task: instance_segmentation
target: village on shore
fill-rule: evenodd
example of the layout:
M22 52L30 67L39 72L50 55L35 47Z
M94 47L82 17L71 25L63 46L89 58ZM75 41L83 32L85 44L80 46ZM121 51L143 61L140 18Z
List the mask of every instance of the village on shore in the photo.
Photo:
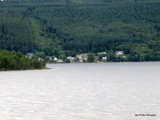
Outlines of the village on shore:
M106 62L118 60L119 61L126 61L126 54L125 56L124 51L117 51L109 53L105 52L103 52L93 53L95 54L91 53L84 53L78 54L74 56L68 56L64 59L61 59L55 56L47 56L40 54L42 55L37 55L33 53L27 53L26 57L30 59L34 58L34 57L39 61L45 61L49 63L79 63L94 62Z

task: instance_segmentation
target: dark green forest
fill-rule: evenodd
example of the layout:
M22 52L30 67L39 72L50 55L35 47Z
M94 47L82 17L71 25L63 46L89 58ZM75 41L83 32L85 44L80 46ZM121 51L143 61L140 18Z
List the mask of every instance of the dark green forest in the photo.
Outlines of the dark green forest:
M31 52L35 53L38 52L43 52L47 56L55 56L62 59L66 59L66 56L74 56L80 53L95 53L105 51L113 55L114 51L124 51L127 57L126 61L160 61L160 0L18 0L5 0L0 2L0 49L20 52L24 54ZM110 61L116 61L116 57L111 57Z

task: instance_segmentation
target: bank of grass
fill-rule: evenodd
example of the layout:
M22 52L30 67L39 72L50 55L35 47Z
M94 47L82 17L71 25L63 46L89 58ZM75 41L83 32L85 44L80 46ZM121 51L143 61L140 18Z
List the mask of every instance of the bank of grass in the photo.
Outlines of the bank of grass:
M40 69L44 69L45 67L45 62L41 61L38 61L34 59L30 59L26 58L23 54L15 52L11 52L4 50L0 50L0 71L13 70L29 70Z

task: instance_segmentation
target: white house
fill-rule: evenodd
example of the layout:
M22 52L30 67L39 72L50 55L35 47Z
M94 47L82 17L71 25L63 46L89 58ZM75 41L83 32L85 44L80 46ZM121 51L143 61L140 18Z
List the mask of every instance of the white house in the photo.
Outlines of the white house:
M53 60L56 61L59 59L56 57L55 56Z
M107 59L106 55L105 57L102 57L102 60L107 60Z
M38 61L44 61L44 59L40 58L38 58Z
M57 60L58 63L62 63L64 61L60 59Z
M83 53L83 54L76 55L76 58L80 59L79 60L79 62L84 63L82 62L87 61L88 57L88 54L87 53Z
M30 59L32 59L34 57L34 53L27 53L26 57Z
M123 57L124 55L124 51L116 51L115 53L116 57Z
M101 55L106 56L108 54L105 52L99 52L98 55Z
M71 63L75 61L77 59L75 57L69 56L67 58Z

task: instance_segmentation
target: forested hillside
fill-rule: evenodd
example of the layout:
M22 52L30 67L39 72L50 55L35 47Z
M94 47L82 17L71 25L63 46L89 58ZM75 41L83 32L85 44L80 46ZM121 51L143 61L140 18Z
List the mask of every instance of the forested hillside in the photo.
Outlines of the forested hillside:
M5 0L0 2L0 49L4 49L12 51L19 51L25 54L29 52L44 52L48 56L56 56L62 59L66 59L66 56L73 55L80 53L95 53L104 51L108 52L123 51L127 56L127 61L155 61L160 60L160 0L9 0Z

